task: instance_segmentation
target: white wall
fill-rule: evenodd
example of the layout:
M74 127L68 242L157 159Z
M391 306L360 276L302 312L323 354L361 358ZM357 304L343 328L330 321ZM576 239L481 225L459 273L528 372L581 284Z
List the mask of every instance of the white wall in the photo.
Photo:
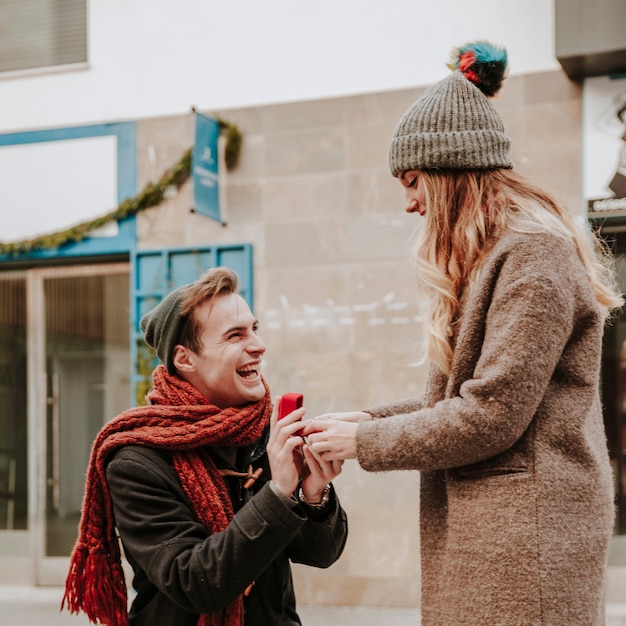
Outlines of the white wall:
M512 74L552 70L559 67L554 55L554 29L553 0L480 0L471 4L458 0L194 0L90 0L89 5L89 68L79 71L0 79L0 132L48 128L176 114L188 111L192 105L208 110L390 90L435 82L448 73L445 65L450 49L473 39L486 39L507 46Z

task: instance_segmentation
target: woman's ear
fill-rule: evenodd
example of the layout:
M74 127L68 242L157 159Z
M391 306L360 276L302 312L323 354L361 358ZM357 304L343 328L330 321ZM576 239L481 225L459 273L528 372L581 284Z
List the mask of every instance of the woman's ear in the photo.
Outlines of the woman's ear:
M195 370L195 360L193 357L193 352L188 348L180 344L176 344L174 348L172 361L176 369L182 372L190 372Z

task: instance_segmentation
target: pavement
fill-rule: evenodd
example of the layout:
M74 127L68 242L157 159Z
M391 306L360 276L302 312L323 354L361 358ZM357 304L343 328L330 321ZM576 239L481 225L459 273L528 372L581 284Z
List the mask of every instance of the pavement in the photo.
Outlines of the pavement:
M0 625L5 626L86 626L90 623L84 614L73 615L65 611L59 612L63 589L55 587L34 587L0 586ZM352 606L300 606L298 610L304 626L417 626L421 624L419 609ZM607 604L607 619L606 626L626 626L626 602L622 604Z

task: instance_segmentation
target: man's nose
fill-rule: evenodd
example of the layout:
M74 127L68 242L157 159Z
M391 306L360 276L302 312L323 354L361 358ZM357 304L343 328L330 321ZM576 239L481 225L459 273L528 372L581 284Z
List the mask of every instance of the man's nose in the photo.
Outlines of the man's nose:
M252 339L248 345L248 351L253 352L264 353L267 349L266 345L259 335L254 335Z

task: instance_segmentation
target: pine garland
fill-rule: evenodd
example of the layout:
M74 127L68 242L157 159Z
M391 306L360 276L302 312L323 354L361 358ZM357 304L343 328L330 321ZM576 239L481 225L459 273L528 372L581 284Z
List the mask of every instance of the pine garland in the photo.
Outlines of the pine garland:
M225 155L224 153L226 167L229 171L235 168L238 162L241 150L242 140L243 140L242 135L237 126L225 120L219 116L215 116L220 126L220 128L226 130Z
M178 163L164 173L157 183L149 183L135 197L124 200L116 209L104 215L82 223L64 230L21 241L4 243L0 242L0 255L17 256L30 253L39 250L58 248L69 243L81 241L87 237L91 231L101 227L114 220L118 221L132 216L144 210L162 204L166 189L175 186L178 190L190 177L193 148L189 148L184 154ZM239 159L242 141L242 136L239 130L235 125L216 116L221 128L226 130L225 161L227 171L235 168Z

